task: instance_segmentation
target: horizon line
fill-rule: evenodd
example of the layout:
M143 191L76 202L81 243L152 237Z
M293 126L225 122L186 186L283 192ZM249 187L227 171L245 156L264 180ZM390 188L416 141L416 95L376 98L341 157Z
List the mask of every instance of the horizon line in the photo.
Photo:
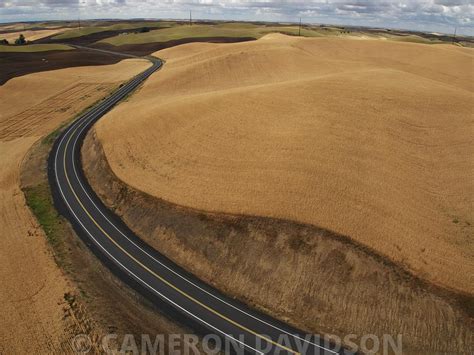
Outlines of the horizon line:
M458 25L453 28L453 33L448 33L439 31L419 30L414 29L393 27L387 26L387 27L363 25L352 25L333 23L311 22L301 22L302 24L307 25L333 26L349 28L361 28L385 30L391 30L411 32L430 34L439 34L454 37L454 32L462 28L471 28L468 26L462 26ZM100 20L107 21L132 21L136 20L153 21L163 21L167 20L189 22L189 18L154 18L144 17L120 18L114 18L84 18L79 21L96 21ZM299 24L299 21L279 21L257 20L240 20L222 19L196 18L192 22L204 21L215 22L234 22L257 23L290 24ZM54 22L77 22L79 19L39 20L8 20L4 22L0 21L0 25L6 24L21 23ZM457 34L456 37L465 37L474 38L474 35L462 34Z

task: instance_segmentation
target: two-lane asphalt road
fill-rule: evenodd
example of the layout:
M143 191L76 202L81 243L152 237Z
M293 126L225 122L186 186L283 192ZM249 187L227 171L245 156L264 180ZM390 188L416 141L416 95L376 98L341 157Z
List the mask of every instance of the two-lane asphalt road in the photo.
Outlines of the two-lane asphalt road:
M56 205L59 210L72 224L77 232L100 258L126 282L154 301L160 300L175 310L205 331L216 335L241 350L252 353L280 353L335 354L344 352L331 350L316 336L309 337L272 318L260 314L235 301L228 298L178 267L138 238L119 218L106 208L87 183L82 170L80 155L80 149L86 133L95 122L162 65L159 60L152 59L152 66L124 85L109 97L81 116L64 130L55 143L49 159L49 177Z

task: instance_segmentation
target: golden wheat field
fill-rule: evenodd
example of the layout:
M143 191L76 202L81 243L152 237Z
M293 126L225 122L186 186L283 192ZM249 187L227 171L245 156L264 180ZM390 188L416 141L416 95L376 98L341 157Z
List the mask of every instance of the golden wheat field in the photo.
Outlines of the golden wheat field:
M340 233L404 265L415 274L436 284L470 293L474 293L473 199L474 195L473 50L446 45L428 45L387 41L334 38L301 38L272 34L257 41L233 44L194 43L159 51L155 55L166 60L164 68L147 81L138 93L98 122L96 131L112 169L119 178L133 187L171 202L201 210L282 218L314 225Z

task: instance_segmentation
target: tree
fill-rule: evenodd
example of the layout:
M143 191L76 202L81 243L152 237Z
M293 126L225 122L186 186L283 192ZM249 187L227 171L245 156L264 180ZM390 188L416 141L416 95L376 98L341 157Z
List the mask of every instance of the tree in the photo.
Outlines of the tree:
M15 40L15 44L17 45L21 45L26 44L26 40L23 34L20 34L18 39Z

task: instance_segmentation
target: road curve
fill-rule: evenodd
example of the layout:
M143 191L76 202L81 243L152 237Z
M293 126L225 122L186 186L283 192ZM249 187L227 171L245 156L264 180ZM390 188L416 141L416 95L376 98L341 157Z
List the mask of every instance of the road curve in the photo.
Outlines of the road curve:
M170 309L175 314L196 328L202 334L214 334L219 337L221 344L226 344L225 352L249 353L310 354L340 354L349 353L324 343L319 337L306 335L276 320L250 309L244 305L223 295L219 292L180 268L141 240L112 212L104 205L90 187L84 175L81 164L80 151L84 137L93 124L141 83L163 65L158 59L150 59L153 65L122 86L110 96L79 117L67 127L57 139L50 154L48 164L48 174L56 207L71 223L78 234L98 257L127 283L142 293L153 302Z

